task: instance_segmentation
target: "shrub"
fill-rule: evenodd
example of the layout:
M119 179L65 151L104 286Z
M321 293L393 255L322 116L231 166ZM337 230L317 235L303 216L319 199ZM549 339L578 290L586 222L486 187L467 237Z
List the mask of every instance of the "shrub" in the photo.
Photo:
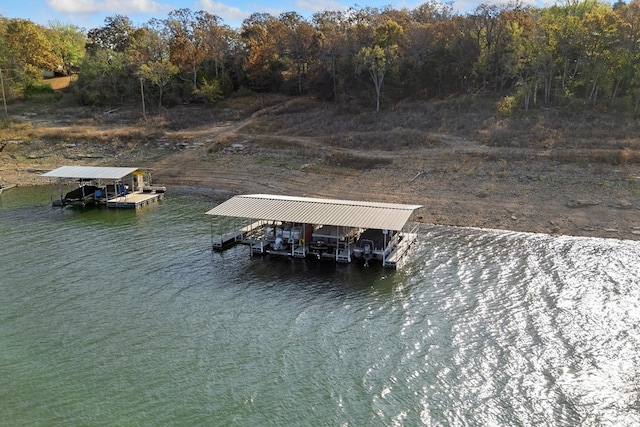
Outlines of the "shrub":
M200 89L195 93L207 101L213 103L217 102L223 98L223 92L222 87L219 80L215 79L208 80L203 78Z
M508 117L512 116L517 107L517 99L513 96L505 96L497 102L496 106L498 114Z
M24 94L25 98L31 98L36 96L45 95L49 95L55 93L50 83L42 82L34 82L32 83L25 84L24 89Z

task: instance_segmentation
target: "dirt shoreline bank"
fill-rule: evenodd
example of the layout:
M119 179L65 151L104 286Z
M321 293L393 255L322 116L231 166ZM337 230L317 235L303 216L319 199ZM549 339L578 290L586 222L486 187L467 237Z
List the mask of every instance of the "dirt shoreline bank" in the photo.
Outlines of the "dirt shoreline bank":
M361 146L381 138L375 130L363 134L347 133L336 142L341 129L323 129L327 136L312 134L306 136L288 120L300 120L298 110L322 114L323 106L307 101L303 108L291 103L294 99L254 112L225 112L212 121L210 110L203 109L197 126L185 126L178 130L156 129L138 121L130 110L90 115L76 110L39 112L36 119L26 119L33 128L28 138L3 139L0 143L0 186L44 185L50 182L39 174L63 165L135 166L150 170L155 184L167 185L170 198L171 185L210 188L230 195L258 193L416 204L424 205L419 214L423 223L565 235L640 240L640 164L633 162L622 164L566 159L566 153L549 148L494 146L455 135L430 133L409 135L410 142L389 147L381 143ZM291 119L278 108L295 110ZM572 151L584 159L588 149ZM328 116L323 119L328 124L334 116ZM84 122L77 117L86 114ZM195 115L193 109L184 114ZM24 112L19 120L26 121Z
M421 222L440 225L483 228L562 235L640 240L640 205L637 198L627 197L628 187L635 184L619 179L589 181L583 177L570 178L557 172L553 177L537 178L515 175L496 177L471 178L457 174L453 177L441 172L428 172L391 168L344 174L319 173L296 170L283 171L250 158L221 156L214 162L179 160L172 157L142 165L135 163L152 171L154 182L167 186L170 198L171 186L187 186L212 189L223 195L261 193L419 204L423 206L419 213ZM71 162L62 162L14 165L4 162L0 177L3 187L31 185L47 185L50 181L39 176L40 173ZM101 165L110 165L109 161L103 161Z

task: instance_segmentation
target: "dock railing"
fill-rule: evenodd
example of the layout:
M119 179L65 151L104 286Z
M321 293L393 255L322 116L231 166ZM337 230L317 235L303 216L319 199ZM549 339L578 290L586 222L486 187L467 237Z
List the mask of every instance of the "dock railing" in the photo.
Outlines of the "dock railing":
M394 235L393 245L389 244L387 248L391 248L388 254L385 252L384 262L383 263L385 267L395 267L417 238L420 224L416 222L411 224L411 226L407 231L403 231ZM401 235L403 239L399 239Z
M248 234L268 223L266 220L259 220L240 227L226 233L219 235L214 234L213 227L212 223L212 249L217 250L221 250L229 246L243 241Z

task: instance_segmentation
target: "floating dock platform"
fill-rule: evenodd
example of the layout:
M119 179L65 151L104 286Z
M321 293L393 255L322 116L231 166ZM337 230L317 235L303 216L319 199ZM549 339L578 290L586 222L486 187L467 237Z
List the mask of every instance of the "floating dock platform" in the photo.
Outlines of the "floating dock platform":
M148 193L144 192L134 192L111 198L105 201L106 208L128 208L139 209L144 206L154 203L164 198L164 192L158 192Z
M137 209L164 199L165 186L154 186L145 181L146 173L141 169L134 167L105 167L83 166L64 166L41 175L46 177L58 179L59 193L59 198L52 198L52 205L57 206L105 206L109 208L118 208ZM69 190L65 190L70 184L74 187Z
M403 257L417 238L418 224L410 219L421 205L412 205L271 195L256 194L235 196L205 213L218 220L218 224L212 226L212 250L222 250L237 243L249 245L251 254L262 254L281 255L299 258L332 259L345 264L360 259L366 266L371 262L380 262L384 267L397 268ZM213 230L221 231L225 227L230 230L216 235Z

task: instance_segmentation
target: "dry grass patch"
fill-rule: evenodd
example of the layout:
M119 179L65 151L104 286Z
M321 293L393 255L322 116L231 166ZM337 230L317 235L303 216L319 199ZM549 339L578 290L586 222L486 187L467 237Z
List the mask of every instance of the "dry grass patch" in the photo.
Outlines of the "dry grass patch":
M30 136L43 139L47 139L58 140L67 142L78 141L86 141L88 140L100 142L106 142L115 140L126 141L141 141L159 137L164 133L158 131L154 132L150 132L146 129L134 127L135 128L125 127L110 129L98 129L90 127L81 127L43 128L34 128Z
M288 138L284 138L276 136L272 137L261 136L261 137L255 139L254 144L263 148L273 150L297 150L305 146L304 144L297 140Z
M59 90L67 88L73 81L77 80L77 75L73 74L69 76L49 78L42 81L51 86L53 90Z
M354 169L346 168L333 165L325 163L309 163L302 166L301 169L306 172L321 175L333 176L352 177L357 176L361 173Z
M615 165L619 163L619 155L618 150L600 149L585 150L569 149L564 150L554 150L549 154L549 158L554 161L565 164L569 164L571 163L581 165L591 164L589 163Z
M0 141L4 141L17 140L21 141L31 138L33 130L32 124L27 122L23 122L11 121L4 120L0 122Z
M336 134L328 136L322 139L329 145L363 151L372 150L391 151L400 149L417 148L431 148L437 146L440 142L430 134L414 129L408 129L396 128L386 132L349 132Z
M374 157L363 155L356 155L347 153L337 152L329 155L324 159L324 163L328 165L335 166L357 170L366 170L375 169L384 166L390 165L393 161L388 158Z
M635 164L640 164L640 150L623 149L618 152L618 162L620 165Z
M623 114L617 115L610 114L602 115L587 113L551 110L533 110L524 115L506 118L493 117L488 119L482 127L478 127L476 131L476 138L486 145L498 147L535 148L539 149L550 148L595 150L600 149L640 148L640 140L636 137L640 132L640 123Z

